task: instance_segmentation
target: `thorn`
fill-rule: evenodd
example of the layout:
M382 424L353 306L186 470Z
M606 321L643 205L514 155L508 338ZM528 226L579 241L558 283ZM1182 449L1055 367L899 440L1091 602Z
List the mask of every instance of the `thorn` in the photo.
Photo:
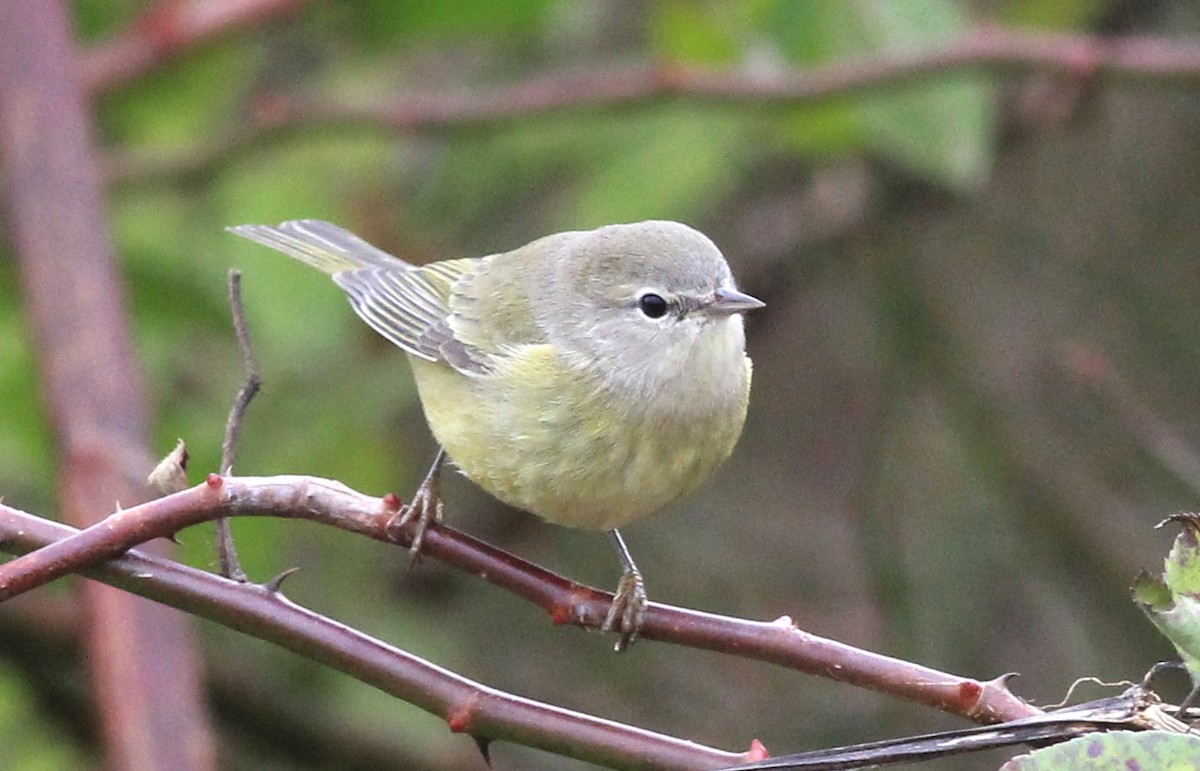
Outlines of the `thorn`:
M476 693L468 697L462 702L452 708L446 716L446 722L451 731L455 733L467 733L473 737L477 736L472 732L471 727L475 721L480 695Z
M759 739L755 738L751 742L750 746L744 757L747 762L766 760L770 758L770 754L766 747Z
M272 579L261 585L263 589L273 594L281 592L281 586L284 581L300 570L300 567L292 567L282 572Z
M483 759L489 768L493 767L490 755L490 746L493 740L491 738L474 735L471 735Z

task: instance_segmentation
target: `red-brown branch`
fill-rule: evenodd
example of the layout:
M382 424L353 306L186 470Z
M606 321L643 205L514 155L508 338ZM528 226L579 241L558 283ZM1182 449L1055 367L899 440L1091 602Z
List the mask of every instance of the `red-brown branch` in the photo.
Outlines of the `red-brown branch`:
M260 515L310 519L388 542L387 522L395 510L394 496L379 498L363 495L337 482L309 477L212 477L204 484L118 513L80 533L0 566L0 601L69 573L97 564L149 539L169 536L187 526L223 516ZM1038 711L1014 696L1001 679L985 682L960 677L866 651L803 632L786 619L770 622L757 622L650 603L641 637L737 655L884 692L984 723L1027 716ZM599 628L613 595L571 581L442 525L426 533L423 553L469 574L478 576L546 610L554 622ZM14 528L4 518L16 515L0 505L0 527Z
M200 616L273 643L339 671L443 718L453 731L467 733L482 740L507 740L618 769L713 769L763 756L753 746L748 753L731 753L516 696L470 680L297 605L269 587L237 582L136 551L80 569L84 575ZM248 503L228 501L229 495L201 486L125 512L110 532L145 535L161 530L166 524L199 521L198 511ZM0 505L0 547L19 553L34 549L27 557L80 538L95 555L112 550L113 542L95 538L95 526L92 535ZM244 487L235 479L225 493L249 493L249 500L273 499L288 486L267 482L258 488ZM370 529L363 511L347 512L343 523L359 522ZM350 494L362 503L380 500ZM332 489L335 497L351 491ZM134 520L157 519L158 525Z

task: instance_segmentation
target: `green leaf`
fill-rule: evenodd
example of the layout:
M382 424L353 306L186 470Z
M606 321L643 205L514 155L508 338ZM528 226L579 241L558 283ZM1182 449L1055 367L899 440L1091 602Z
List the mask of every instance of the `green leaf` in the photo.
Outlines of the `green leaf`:
M45 771L52 769L92 767L79 744L72 740L72 733L61 720L55 722L53 714L46 707L47 695L28 684L38 680L7 661L0 664L0 745L3 749L3 765L6 771ZM46 653L48 659L54 654Z
M1164 564L1164 580L1174 595L1200 595L1200 514L1190 513L1181 513L1166 520L1183 525Z
M0 456L6 460L0 466L0 486L6 499L16 505L33 509L36 502L49 507L54 501L51 488L54 465L50 431L38 390L37 370L31 335L21 314L15 261L0 251L0 404L4 404L4 419L0 421Z
M699 3L688 0L668 0L654 4L649 25L652 48L660 55L670 60L690 63L712 65L734 65L745 50L748 18L746 3L711 2Z
M1105 0L1057 0L1053 3L1042 0L1009 0L999 8L999 22L1010 25L1031 27L1050 30L1067 30L1085 28L1111 9L1111 5Z
M105 99L99 116L107 139L137 146L142 150L152 145L170 148L219 136L227 127L236 105L244 92L239 87L254 58L253 49L228 42L208 46L169 66L158 69L126 90Z
M916 173L953 188L971 190L984 182L991 165L994 139L994 95L990 83L980 74L957 72L908 84L899 84L830 105L819 105L813 110L841 111L847 136L859 137L865 147ZM895 53L917 52L962 35L968 24L958 5L950 0L912 0L900 4L883 0L814 0L802 3L779 1L764 19L765 27L789 60L811 66L831 66L851 59Z
M867 99L861 106L861 113L871 145L902 166L954 188L966 190L978 188L985 182L992 163L993 119L990 90L978 76L963 74L946 78L938 84L912 87Z
M565 210L562 226L573 228L589 228L613 222L625 222L656 218L687 220L696 218L725 193L728 180L733 179L749 148L745 120L733 115L691 106L680 106L628 118L615 125L609 154L601 159L590 175L584 176L576 193L574 205Z
M439 40L444 41L473 37L483 42L499 42L507 44L541 36L555 8L553 0L511 0L501 3L490 0L458 0L452 3L397 2L393 0L357 0L353 2L327 4L314 9L314 32L327 31L332 27L357 42L381 49Z
M1159 731L1132 732L1127 730L1090 734L1013 758L1001 767L1001 771L1098 771L1105 769L1120 771L1127 769L1154 769L1158 771L1192 771L1200 766L1200 737Z
M1200 592L1200 525L1200 514L1178 514L1167 521L1180 523L1183 527L1166 560L1163 580L1159 581L1143 573L1135 582L1133 592L1135 601L1155 625L1171 642L1178 652L1194 683L1200 683Z
M1172 594L1164 582L1143 572L1135 580L1132 590L1135 601L1153 611L1160 611L1169 610L1174 604Z

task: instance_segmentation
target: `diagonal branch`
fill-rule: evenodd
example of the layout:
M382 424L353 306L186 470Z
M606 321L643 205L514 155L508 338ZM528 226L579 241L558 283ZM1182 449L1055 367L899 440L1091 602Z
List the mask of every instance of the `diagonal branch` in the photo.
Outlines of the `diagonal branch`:
M744 761L760 753L732 753L519 697L472 681L295 604L271 588L234 581L135 551L83 569L84 575L214 621L275 644L340 671L445 719L452 731L469 734L480 741L507 740L617 768L694 769L717 768ZM0 547L17 552L48 548L84 537L86 533L0 505ZM180 499L193 502L197 496L213 502L229 498L203 486L159 500L177 499L167 509L181 513ZM282 491L277 484L256 490L239 486L229 494L274 495ZM338 496L350 493L333 483L332 488ZM139 529L122 521L120 527L132 531ZM193 512L181 520L198 521Z
M0 601L66 574L98 564L150 539L169 536L185 527L223 516L250 515L308 519L388 542L387 524L399 503L394 496L368 497L332 480L295 476L223 478L212 474L202 485L116 513L86 530L0 565ZM803 632L785 618L772 622L756 622L653 603L649 605L641 637L741 656L883 692L984 723L1027 716L1038 711L1013 695L1006 687L1006 677L986 682L964 678L877 654ZM442 525L427 531L422 553L466 573L480 577L546 610L555 624L570 623L593 629L600 628L613 596L569 580ZM17 528L12 519L23 515L0 504L0 531ZM412 537L410 531L402 531L401 540Z

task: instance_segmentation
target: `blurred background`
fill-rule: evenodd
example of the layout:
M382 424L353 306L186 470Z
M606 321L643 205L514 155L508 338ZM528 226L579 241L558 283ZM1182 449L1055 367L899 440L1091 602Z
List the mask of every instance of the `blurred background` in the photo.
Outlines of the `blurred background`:
M1176 77L1052 63L1066 48L1051 46L1043 64L1003 53L971 70L936 61L920 75L809 100L665 96L557 110L528 110L508 87L535 79L580 76L577 94L663 62L760 79L945 51L956 41L1021 41L1043 33L1104 42L1134 36L1149 51L1200 38L1200 7L1190 0L636 1L295 2L134 76L96 74L111 41L155 33L152 15L179 3L79 0L72 7L91 91L110 220L151 400L160 455L184 437L195 477L218 468L225 416L242 376L226 300L226 270L237 266L266 387L247 415L238 474L319 474L374 495L412 492L435 452L402 355L358 321L328 277L223 232L227 225L310 217L334 221L413 263L508 250L549 232L652 218L680 219L704 231L722 248L743 288L768 303L746 319L755 379L748 423L735 455L700 493L625 533L654 600L753 619L788 616L811 633L980 680L1018 671L1015 692L1038 703L1060 701L1075 678L1133 679L1173 653L1131 602L1127 588L1138 569L1158 570L1172 535L1153 526L1200 496L1200 173L1200 62ZM961 719L764 664L647 642L615 657L610 637L552 626L539 610L427 559L412 569L400 550L308 523L239 519L233 527L250 575L259 581L299 566L286 588L293 600L495 688L734 750L760 738L775 754L960 726ZM212 624L199 622L222 768L482 768L473 744L432 717L345 676ZM0 606L0 744L18 769L89 767L101 754L66 585ZM55 463L12 260L0 250L0 485L5 503L42 514L55 512ZM448 524L579 580L609 589L618 575L606 537L558 528L502 506L456 475L445 481ZM501 743L491 750L499 769L585 768L584 764ZM211 526L182 532L184 561L214 568ZM452 117L498 97L511 116ZM978 757L936 767L987 768ZM419 118L447 106L450 120Z

